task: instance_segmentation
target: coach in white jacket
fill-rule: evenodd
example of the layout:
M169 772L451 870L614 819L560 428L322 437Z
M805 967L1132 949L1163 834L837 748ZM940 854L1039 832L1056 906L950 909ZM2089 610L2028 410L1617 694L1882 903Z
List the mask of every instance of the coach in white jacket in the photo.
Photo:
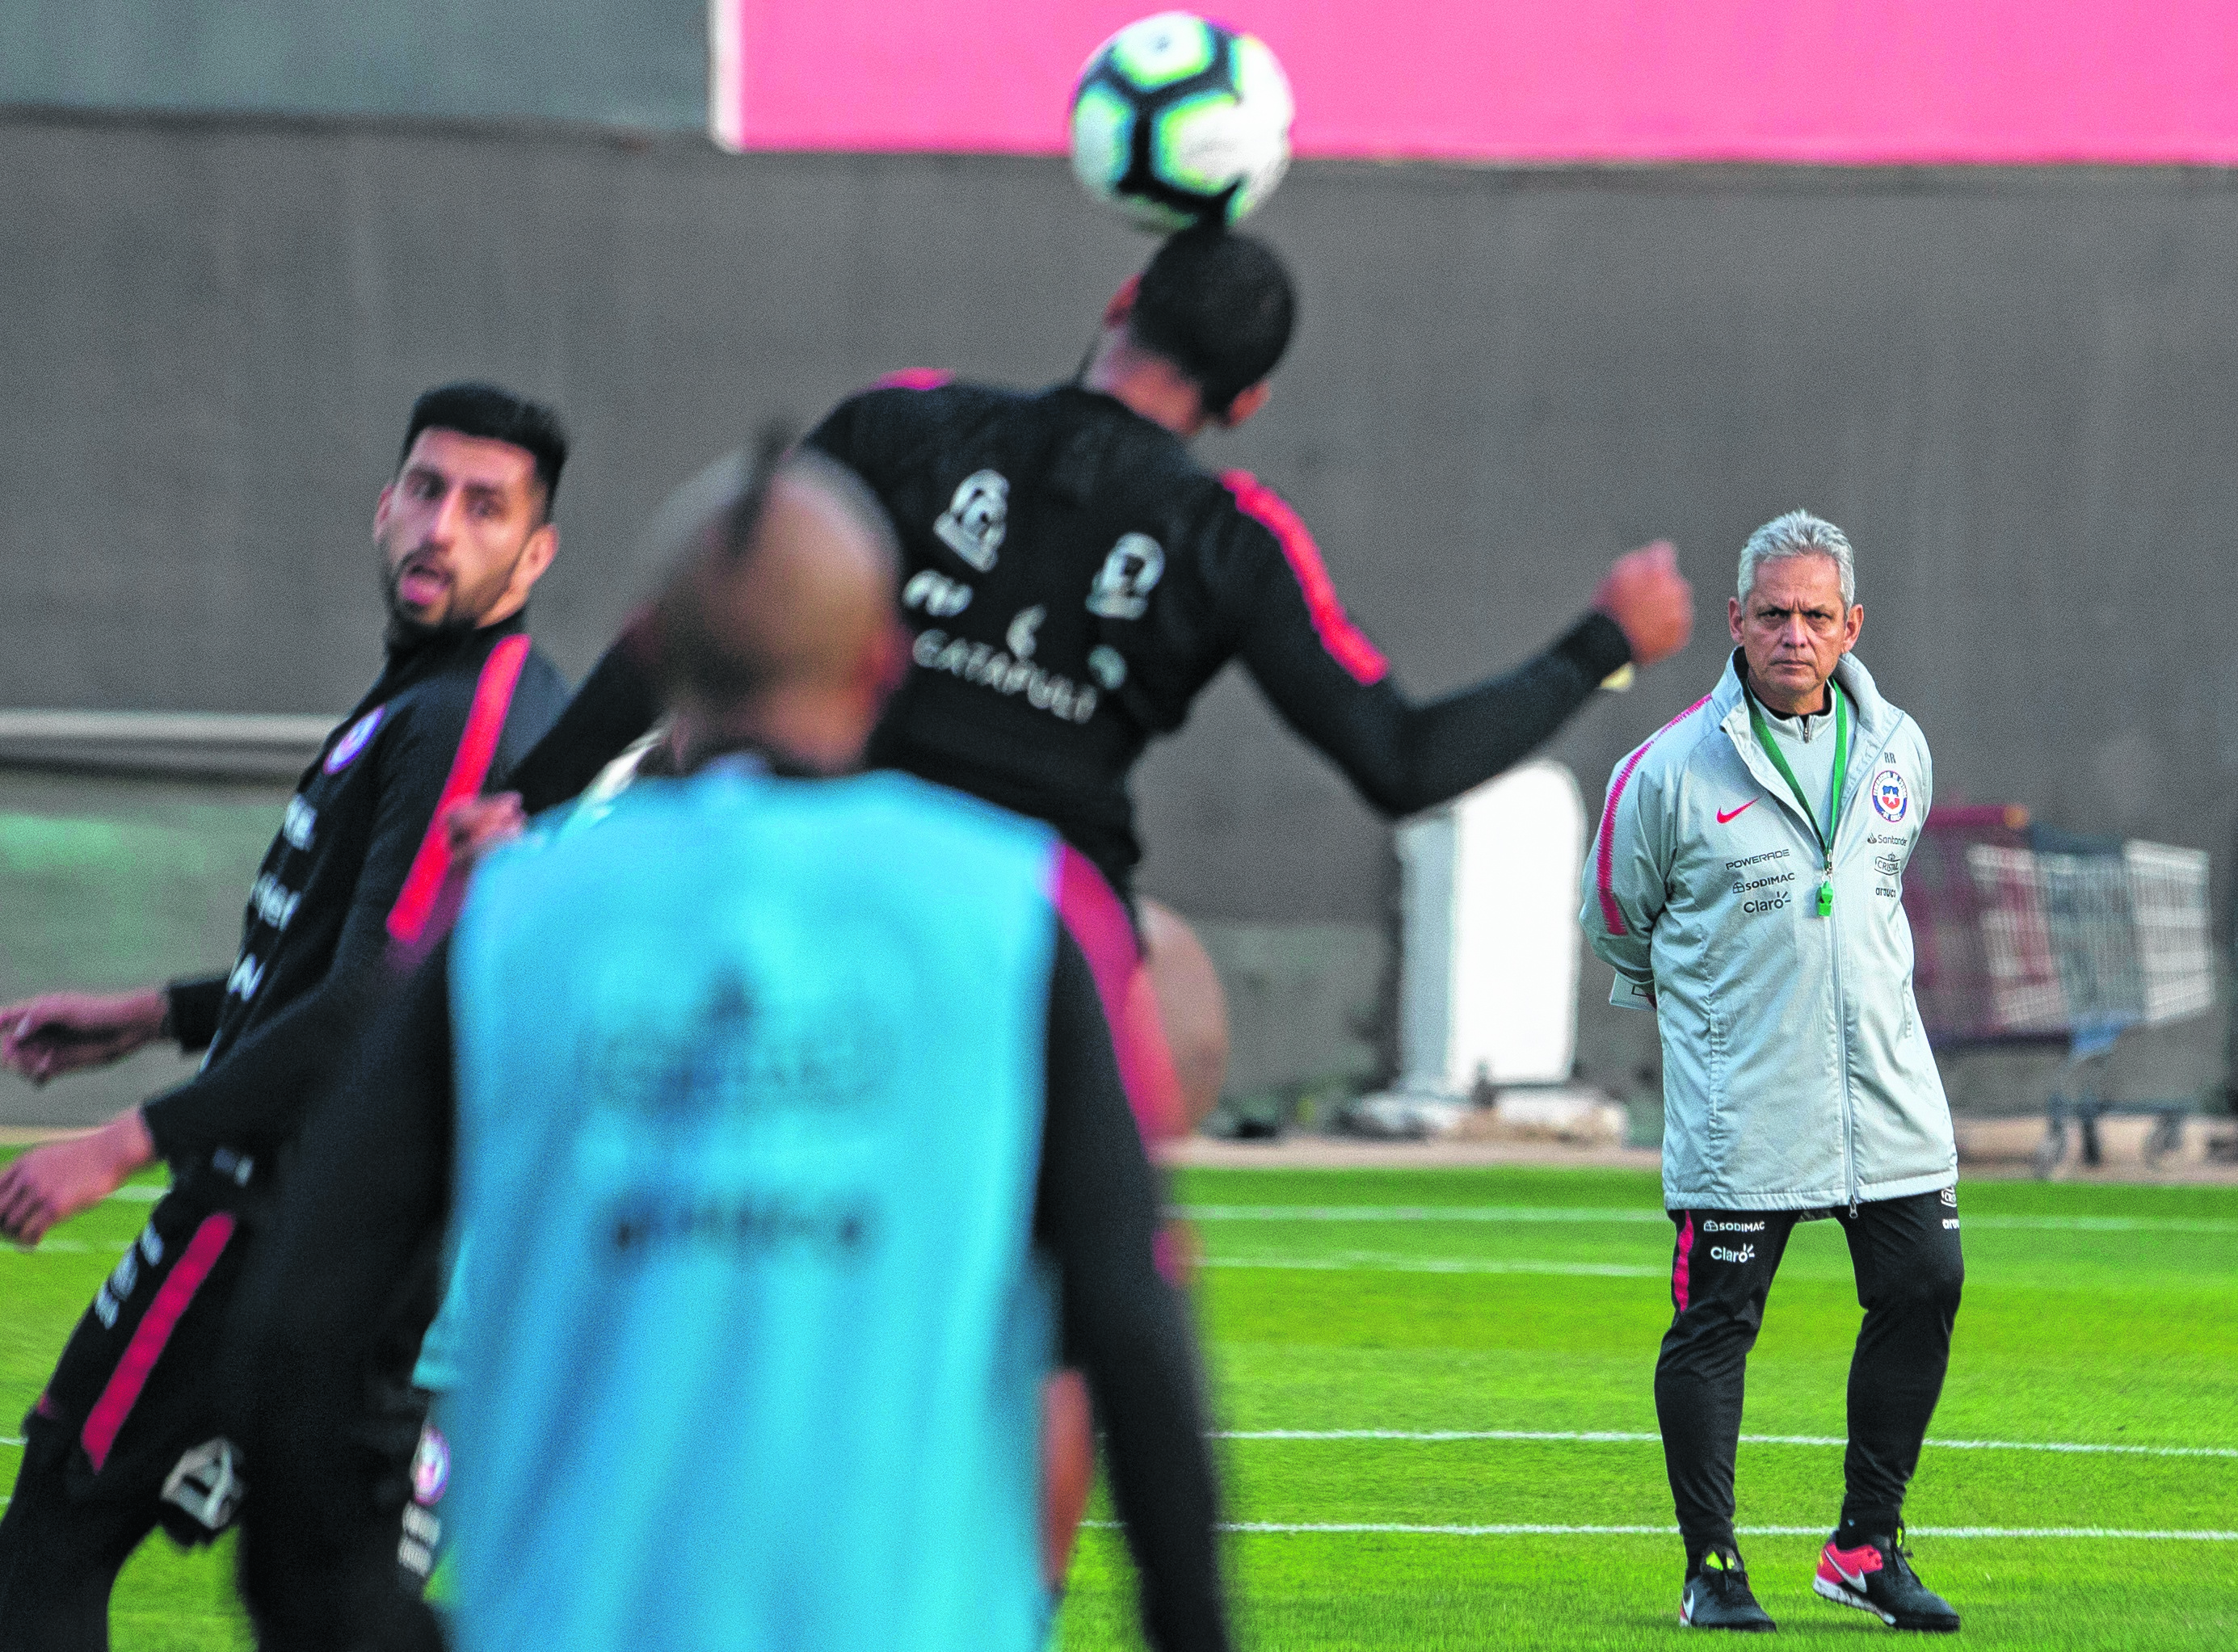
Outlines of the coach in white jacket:
M1947 1104L1911 993L1912 942L1901 902L1902 876L1931 802L1932 770L1924 737L1851 654L1862 625L1851 544L1834 525L1798 511L1760 527L1744 547L1728 622L1737 647L1716 689L1626 757L1612 775L1585 877L1584 921L1594 951L1616 968L1615 1001L1657 1014L1665 1058L1664 1199L1678 1230L1672 1281L1675 1315L1659 1360L1655 1395L1687 1558L1681 1621L1704 1627L1771 1629L1751 1591L1734 1538L1733 1477L1747 1358L1788 1236L1798 1221L1831 1216L1845 1228L1864 1314L1848 1384L1849 1437L1842 1519L1822 1555L1814 1589L1906 1629L1956 1629L1957 1614L1917 1580L1900 1545L1902 1502L1942 1384L1963 1280L1953 1139Z

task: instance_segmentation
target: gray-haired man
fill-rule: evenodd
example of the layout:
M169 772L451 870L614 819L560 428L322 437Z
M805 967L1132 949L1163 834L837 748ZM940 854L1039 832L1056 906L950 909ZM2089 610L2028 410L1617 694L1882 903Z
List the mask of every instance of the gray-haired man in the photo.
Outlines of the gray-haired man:
M1675 1313L1657 1365L1656 1402L1687 1561L1680 1620L1694 1626L1764 1630L1774 1626L1751 1594L1734 1537L1734 1472L1747 1356L1789 1234L1798 1222L1830 1215L1844 1225L1864 1313L1849 1379L1845 1501L1813 1581L1817 1593L1910 1629L1957 1629L1958 1615L1912 1573L1901 1544L1901 1505L1942 1385L1963 1279L1953 1140L1947 1104L1910 990L1911 939L1901 903L1901 876L1930 804L1931 768L1924 737L1851 653L1862 627L1850 542L1834 525L1796 511L1759 528L1744 548L1728 623L1737 647L1717 688L1624 760L1612 776L1586 876L1584 919L1594 950L1617 970L1615 1001L1657 1013L1665 1056L1664 1199L1678 1230L1672 1281Z

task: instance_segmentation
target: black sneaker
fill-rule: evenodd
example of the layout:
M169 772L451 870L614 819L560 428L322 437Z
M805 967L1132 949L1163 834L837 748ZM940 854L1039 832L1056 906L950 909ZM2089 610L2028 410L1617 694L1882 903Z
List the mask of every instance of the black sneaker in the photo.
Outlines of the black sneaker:
M1901 1527L1893 1537L1871 1539L1846 1550L1830 1541L1824 1549L1813 1584L1815 1592L1830 1600L1876 1613L1889 1626L1909 1630L1950 1632L1960 1629L1960 1616L1946 1600L1925 1587L1910 1566Z
M1713 1550L1704 1556L1700 1569L1686 1579L1682 1592L1679 1621L1684 1626L1757 1632L1774 1631L1776 1624L1757 1602L1750 1589L1745 1567L1738 1553Z

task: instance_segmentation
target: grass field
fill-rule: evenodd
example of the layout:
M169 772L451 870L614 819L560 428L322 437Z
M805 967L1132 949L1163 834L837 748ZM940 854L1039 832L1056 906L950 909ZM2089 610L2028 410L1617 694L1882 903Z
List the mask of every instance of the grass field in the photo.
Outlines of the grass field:
M1665 1321L1670 1235L1652 1179L1627 1173L1521 1170L1430 1172L1198 1172L1182 1179L1176 1196L1195 1211L1207 1259L1199 1292L1217 1391L1231 1520L1233 1587L1247 1643L1265 1649L1627 1648L1672 1642L1680 1563L1654 1431L1650 1373ZM1966 1615L1963 1643L1977 1647L2230 1648L2238 1633L2238 1190L1981 1183L1961 1193L1970 1278L1947 1386L1909 1510L1921 1573ZM1834 1647L1885 1634L1875 1620L1813 1598L1808 1578L1840 1497L1843 1379L1858 1315L1839 1231L1823 1222L1797 1232L1751 1364L1747 1433L1740 1460L1741 1526L1758 1593L1789 1637ZM72 1225L36 1257L0 1252L0 1417L19 1417L73 1320L145 1207L119 1199ZM119 1589L115 1644L121 1650L243 1645L220 1556L182 1557L158 1541L145 1549ZM1115 1532L1096 1529L1085 1538L1063 1622L1068 1652L1134 1644L1124 1555Z

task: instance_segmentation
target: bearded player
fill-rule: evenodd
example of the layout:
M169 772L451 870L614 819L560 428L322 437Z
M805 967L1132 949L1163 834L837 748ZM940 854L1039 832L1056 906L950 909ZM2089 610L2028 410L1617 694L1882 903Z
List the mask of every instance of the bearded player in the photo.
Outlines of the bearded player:
M310 1106L392 942L416 943L434 917L447 859L441 806L480 790L486 772L527 749L564 702L564 679L531 645L523 610L559 546L550 508L567 451L565 432L551 410L492 386L459 383L430 390L414 404L395 475L379 494L373 532L388 607L384 671L304 772L250 895L239 957L229 973L116 996L64 993L0 1008L0 1062L36 1081L120 1057L161 1037L205 1054L199 1075L89 1134L32 1149L0 1173L0 1236L27 1246L159 1157L169 1162L173 1183L80 1322L24 1424L24 1455L0 1530L0 1652L64 1652L105 1647L110 1588L122 1563L156 1525L183 1544L210 1543L236 1517L245 1479L233 1442L226 1310ZM368 1393L367 1424L407 1454L418 1424L402 1353ZM401 1493L379 1549L395 1553Z

